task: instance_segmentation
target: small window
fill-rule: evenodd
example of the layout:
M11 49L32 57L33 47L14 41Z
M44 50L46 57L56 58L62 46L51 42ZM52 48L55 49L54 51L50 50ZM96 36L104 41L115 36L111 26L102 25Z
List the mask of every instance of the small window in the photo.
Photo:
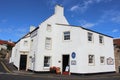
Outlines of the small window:
M88 41L93 41L93 34L88 32Z
M68 31L66 32L64 32L64 40L70 40L70 32Z
M45 56L44 59L44 67L50 67L50 58L52 57L48 56Z
M47 29L46 30L50 32L52 29L51 30L51 25L49 24L47 24Z
M100 58L100 63L103 64L105 63L105 58L106 57L102 56Z
M52 43L52 42L51 38L47 37L46 36L45 45L45 49L51 49Z
M103 44L101 43L105 42L103 40L103 36L99 35L99 43Z
M28 41L24 41L24 46L28 46Z
M91 63L93 66L94 62L94 55L88 55L88 59L90 65Z

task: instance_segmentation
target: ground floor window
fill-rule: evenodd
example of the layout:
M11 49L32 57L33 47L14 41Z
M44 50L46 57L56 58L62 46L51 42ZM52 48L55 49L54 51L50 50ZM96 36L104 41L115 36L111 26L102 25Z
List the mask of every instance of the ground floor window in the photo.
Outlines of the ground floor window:
M95 59L94 56L95 55L88 55L88 61L89 65L94 65L95 60L93 59Z
M106 57L102 56L100 58L100 63L103 64L105 63L105 58Z
M50 61L51 57L49 56L45 56L44 59L44 67L50 67Z

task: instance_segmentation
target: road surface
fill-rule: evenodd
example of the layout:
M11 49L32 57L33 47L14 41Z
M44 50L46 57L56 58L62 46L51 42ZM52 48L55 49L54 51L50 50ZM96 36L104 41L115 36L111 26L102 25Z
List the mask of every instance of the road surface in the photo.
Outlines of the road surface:
M25 72L23 71L24 72L19 71L15 72L11 72L8 70L6 65L1 61L0 62L0 80L120 80L120 74L113 73L111 74L105 74L91 75L69 75L71 76L67 75L59 75L47 73L42 73L44 74L40 73Z

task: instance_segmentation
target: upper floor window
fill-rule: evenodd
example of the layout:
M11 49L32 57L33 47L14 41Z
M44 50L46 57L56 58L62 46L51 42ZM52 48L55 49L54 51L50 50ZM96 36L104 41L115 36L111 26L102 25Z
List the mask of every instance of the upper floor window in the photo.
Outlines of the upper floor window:
M93 41L93 34L89 32L88 33L88 41Z
M45 44L45 49L51 49L52 43L52 39L48 37L46 37Z
M99 35L99 43L102 43L100 44L104 43L103 36Z
M64 40L70 40L70 31L66 31L65 33L64 31Z
M28 41L24 41L24 46L28 46Z
M52 29L50 28L52 28L50 24L47 24L47 26L46 30L50 32Z
M94 58L95 60L94 55L88 55L88 61L90 65L93 65L94 63Z

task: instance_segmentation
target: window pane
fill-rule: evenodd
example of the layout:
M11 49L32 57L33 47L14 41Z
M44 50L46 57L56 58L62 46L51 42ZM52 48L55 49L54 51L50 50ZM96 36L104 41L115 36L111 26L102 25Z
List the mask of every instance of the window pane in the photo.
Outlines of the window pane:
M103 43L103 36L99 36L99 43Z
M48 38L47 36L45 43L45 48L47 49L51 49L51 44L52 46L51 42L51 38Z
M68 31L69 32L64 32L64 40L70 40L70 32Z
M88 56L89 60L89 63L94 63L94 55L90 55Z
M47 31L51 31L51 25L49 23L47 26L47 30L46 28Z
M50 67L50 56L45 56L44 59L44 67Z
M100 63L104 63L104 59L105 61L104 57L100 57Z
M88 41L92 41L93 34L92 33L88 33Z
M28 41L24 41L24 46L27 46L28 45Z

